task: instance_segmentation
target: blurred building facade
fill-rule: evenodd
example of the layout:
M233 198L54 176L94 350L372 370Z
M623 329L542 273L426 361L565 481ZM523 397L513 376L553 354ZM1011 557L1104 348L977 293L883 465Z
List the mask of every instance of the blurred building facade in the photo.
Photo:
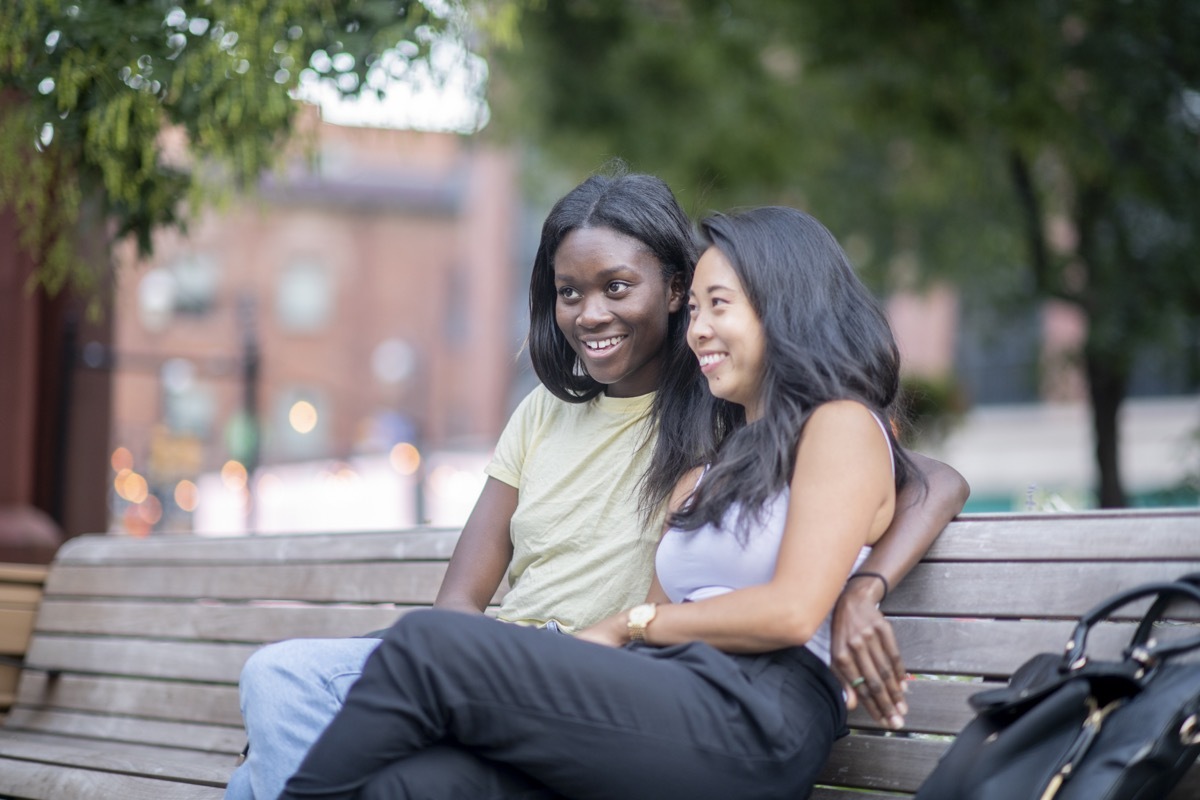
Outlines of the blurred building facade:
M513 298L524 296L516 237L521 224L514 155L450 134L316 124L285 169L263 180L254 198L238 197L194 223L188 235L165 233L156 238L152 261L139 264L132 247L119 252L113 347L82 354L113 374L113 528L134 533L193 529L204 516L202 483L220 475L223 495L244 495L247 527L256 528L253 491L274 466L327 462L324 474L354 481L361 471L352 461L373 458L402 478L420 476L422 454L491 447L509 412L522 333L513 319ZM415 509L382 519L409 525L424 517L418 496Z

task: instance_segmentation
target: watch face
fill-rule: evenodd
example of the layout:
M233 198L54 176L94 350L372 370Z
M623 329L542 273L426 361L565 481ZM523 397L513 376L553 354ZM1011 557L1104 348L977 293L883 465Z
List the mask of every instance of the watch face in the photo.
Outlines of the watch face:
M646 604L634 607L630 612L629 619L630 623L643 626L653 619L656 611L655 606Z

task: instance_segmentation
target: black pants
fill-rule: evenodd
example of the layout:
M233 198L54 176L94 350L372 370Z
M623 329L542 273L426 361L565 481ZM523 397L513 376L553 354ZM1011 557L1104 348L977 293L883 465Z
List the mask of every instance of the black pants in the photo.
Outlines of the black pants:
M429 800L508 798L589 800L686 798L693 799L806 798L846 717L840 690L830 671L807 649L798 647L754 656L730 656L700 642L665 648L638 646L615 649L471 615L430 609L409 613L388 631L347 698L346 705L316 743L280 798L379 798Z

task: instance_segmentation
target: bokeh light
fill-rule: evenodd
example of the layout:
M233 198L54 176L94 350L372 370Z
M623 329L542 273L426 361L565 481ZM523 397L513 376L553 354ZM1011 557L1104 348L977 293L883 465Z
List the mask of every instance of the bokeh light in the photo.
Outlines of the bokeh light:
M190 480L185 479L178 482L174 490L174 499L177 506L184 511L190 513L195 511L199 504L199 490L195 483Z
M220 472L221 478L225 486L232 491L238 491L244 489L247 484L248 475L245 466L236 460L229 460L222 467Z
M111 458L111 464L114 471L119 472L123 470L131 470L133 466L133 457L131 452L126 448L122 446L116 448L113 452Z
M127 468L120 470L114 480L114 489L121 498L131 503L136 504L142 503L147 497L149 492L146 480L143 476Z
M406 442L401 442L392 447L389 456L390 463L397 473L406 476L414 474L420 466L421 457L419 452L413 444Z
M317 410L309 401L301 400L292 405L288 415L289 422L295 431L304 434L310 433L316 426L318 421Z
M161 501L154 495L149 495L138 507L138 514L148 525L152 526L161 520L163 512Z

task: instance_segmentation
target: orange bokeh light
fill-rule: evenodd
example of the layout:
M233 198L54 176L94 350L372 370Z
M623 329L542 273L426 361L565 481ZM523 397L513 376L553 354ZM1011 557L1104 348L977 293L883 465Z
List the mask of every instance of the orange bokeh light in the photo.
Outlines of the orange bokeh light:
M402 442L395 445L390 451L389 460L393 468L398 473L405 476L414 474L420 466L421 458L418 450L412 443Z
M110 461L112 467L114 471L119 472L123 470L132 470L133 464L133 457L131 452L125 447L118 447L113 451Z
M223 465L220 472L222 480L226 487L234 492L246 488L248 477L246 467L236 460L230 460Z
M189 513L195 511L199 503L199 493L197 485L189 480L184 479L177 483L174 492L174 499L179 508Z

